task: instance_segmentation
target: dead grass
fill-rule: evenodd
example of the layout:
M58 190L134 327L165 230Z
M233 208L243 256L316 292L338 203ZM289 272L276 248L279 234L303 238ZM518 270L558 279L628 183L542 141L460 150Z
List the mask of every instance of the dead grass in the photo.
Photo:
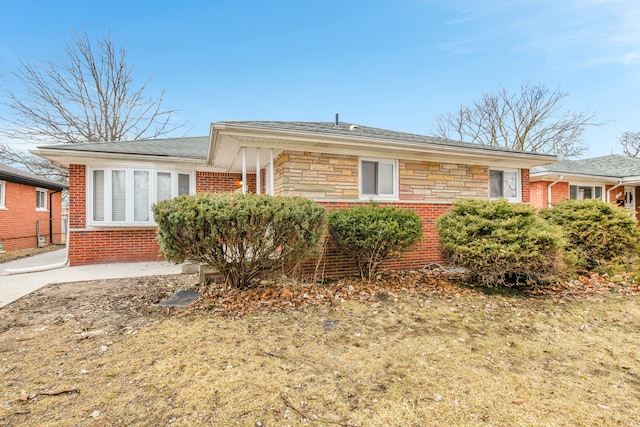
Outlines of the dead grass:
M97 425L180 425L298 426L303 425L376 426L456 425L461 426L541 426L640 425L638 406L640 399L640 297L615 294L564 300L466 292L454 295L408 293L366 303L339 298L329 304L272 312L255 312L237 319L214 317L207 310L150 308L135 311L129 303L112 307L121 325L71 314L57 318L33 316L21 324L14 322L0 329L0 424L15 426ZM31 302L44 311L53 294L44 293ZM157 295L166 283L145 282ZM125 321L122 313L132 312Z
M12 261L44 253L64 248L64 245L49 245L44 247L36 248L32 248L0 253L0 264L3 263Z

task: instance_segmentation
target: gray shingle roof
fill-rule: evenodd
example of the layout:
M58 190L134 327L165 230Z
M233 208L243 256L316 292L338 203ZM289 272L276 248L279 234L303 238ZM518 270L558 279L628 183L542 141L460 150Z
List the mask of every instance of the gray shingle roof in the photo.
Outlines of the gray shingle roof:
M202 137L191 137L128 141L105 142L55 145L39 147L49 149L106 153L113 153L182 158L189 159L206 159L209 139L207 135Z
M28 185L32 186L45 188L59 191L68 188L68 185L51 180L5 165L0 164L0 180Z
M622 155L609 155L605 156L578 160L566 160L551 164L531 168L532 174L545 172L610 177L619 177L640 176L640 159L633 158Z
M402 142L407 142L422 143L432 145L451 146L455 146L466 149L516 153L519 152L534 155L538 154L543 156L543 154L508 149L506 148L452 140L436 137L395 131L384 129L370 127L343 122L339 122L339 126L337 128L334 122L292 122L270 121L222 121L214 124L225 124L266 129L316 133L330 135L378 139Z

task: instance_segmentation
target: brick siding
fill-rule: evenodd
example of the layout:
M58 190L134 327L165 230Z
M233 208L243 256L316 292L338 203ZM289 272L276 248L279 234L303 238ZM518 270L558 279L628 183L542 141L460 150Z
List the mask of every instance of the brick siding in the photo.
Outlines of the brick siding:
M50 242L50 214L51 219L53 243L60 243L64 240L61 231L62 218L61 211L61 192L54 193L51 197L51 206L49 196L54 190L47 190L46 203L51 212L47 211L36 211L36 187L12 182L5 181L5 209L0 209L0 241L3 242L4 251L11 251L38 247L37 228L36 222L40 222L40 236L45 237L48 245Z

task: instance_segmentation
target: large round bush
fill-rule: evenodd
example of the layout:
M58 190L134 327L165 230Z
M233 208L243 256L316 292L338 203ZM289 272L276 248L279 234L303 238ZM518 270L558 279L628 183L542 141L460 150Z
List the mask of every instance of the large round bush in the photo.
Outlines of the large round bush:
M638 247L640 240L640 233L637 222L625 209L596 199L581 200L581 201L567 199L548 209L541 211L541 216L554 224L561 226L568 241L568 249L576 256L579 267L589 270L604 267L613 261L629 261L634 260L638 253Z
M549 223L538 216L535 209L531 205L520 203L510 203L505 200L494 201L464 200L454 204L450 212L440 217L436 222L442 253L445 259L455 265L465 268L487 286L502 285L510 286L527 283L540 284L551 280L564 272L564 241L560 227Z
M153 206L154 218L158 225L158 239L162 251L168 260L177 262L190 261L214 266L225 277L228 284L234 287L247 287L256 276L268 274L282 268L292 268L315 254L324 241L326 234L326 212L323 207L307 199L252 194L220 193L183 196L160 202Z

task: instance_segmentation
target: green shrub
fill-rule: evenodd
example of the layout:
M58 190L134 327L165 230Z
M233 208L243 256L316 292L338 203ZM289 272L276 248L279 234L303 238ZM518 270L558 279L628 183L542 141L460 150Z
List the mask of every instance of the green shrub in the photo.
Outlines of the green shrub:
M444 258L453 264L467 269L483 283L489 286L503 285L508 286L518 285L523 283L540 284L552 279L564 272L564 241L560 227L546 222L536 214L535 208L527 204L519 203L510 203L505 200L494 201L464 200L454 204L451 211L439 218L436 222L441 247Z
M612 262L623 262L627 260L634 260L638 252L638 247L640 240L640 233L636 220L631 217L625 209L594 199L583 200L579 201L567 199L548 209L541 211L541 216L549 221L562 227L568 243L567 249L573 253L577 259L578 266L587 270L604 268Z
M366 206L355 207L347 209L332 211L329 216L330 231L338 250L353 258L362 278L371 279L376 273L381 263L385 260L396 257L410 249L421 239L423 226L419 216L415 212L391 207L380 207L373 203Z
M178 197L160 202L153 206L154 218L158 225L158 239L162 251L168 260L177 262L190 261L214 266L225 278L228 285L238 288L247 287L258 274L266 275L282 268L292 268L315 254L324 241L326 233L326 210L310 200L299 198L273 197L265 195L220 193Z

